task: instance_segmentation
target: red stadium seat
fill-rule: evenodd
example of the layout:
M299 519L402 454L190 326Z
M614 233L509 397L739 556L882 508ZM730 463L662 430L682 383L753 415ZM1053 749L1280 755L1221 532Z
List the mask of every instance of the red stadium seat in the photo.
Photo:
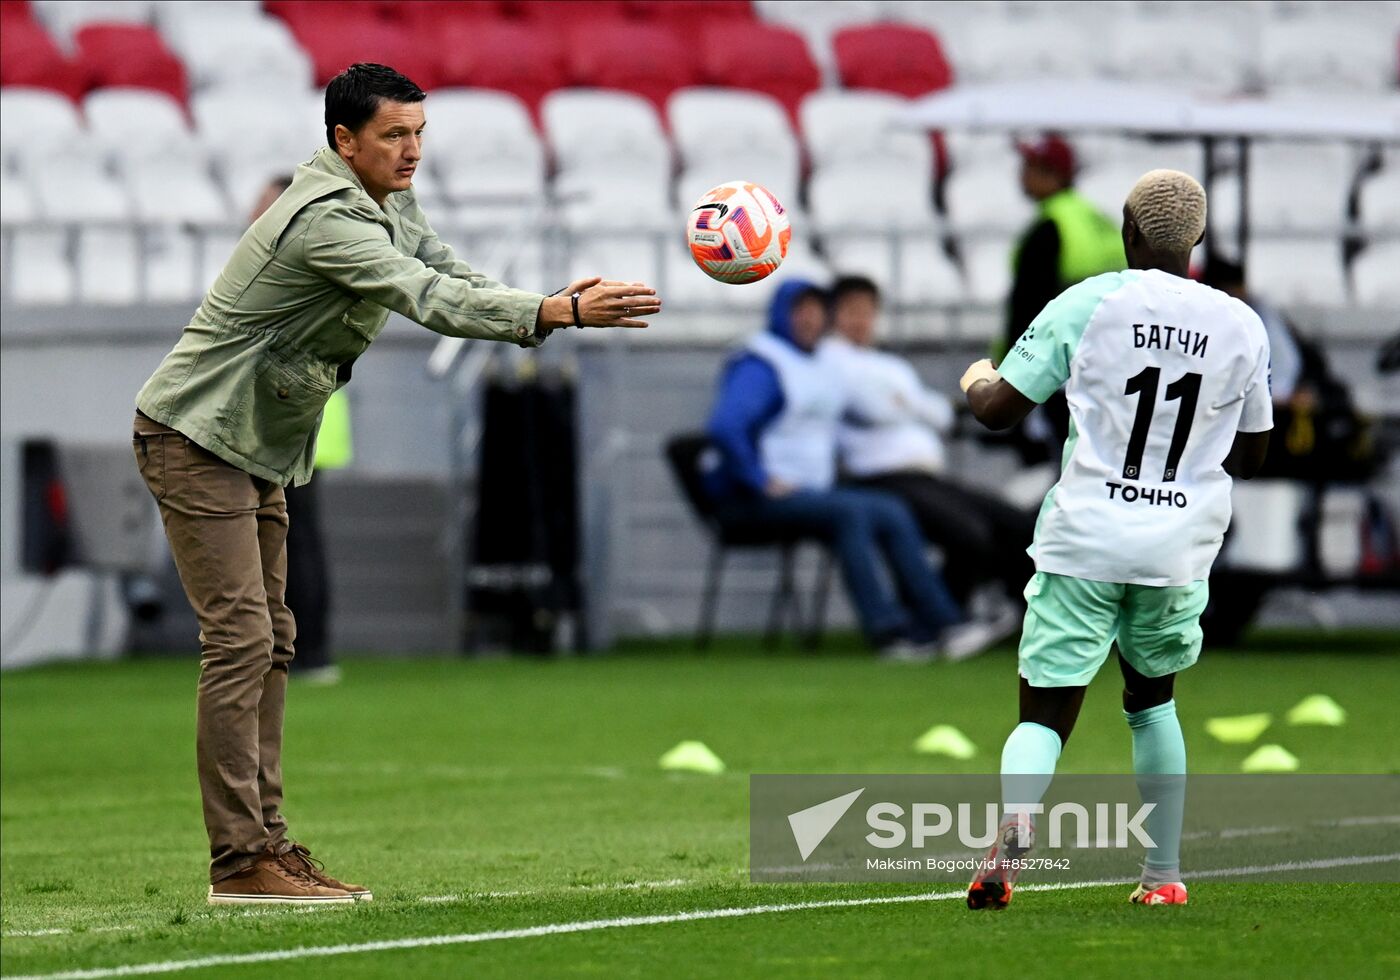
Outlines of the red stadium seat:
M893 24L846 27L835 34L833 44L839 74L843 85L848 88L874 89L914 97L947 87L953 80L953 73L936 36L918 27Z
M355 62L374 62L391 66L410 78L425 90L437 85L439 55L437 43L425 44L410 27L363 15L356 18L318 20L314 24L309 20L295 19L288 22L298 41L312 59L316 84L322 85Z
M577 22L569 33L566 56L572 82L577 85L632 91L650 100L662 111L671 92L698 82L698 66L694 63L693 46L683 41L677 33L662 27L637 22L611 21L607 22Z
M20 22L34 22L32 11L27 0L0 0L0 24L8 29L12 24Z
M621 19L627 16L626 3L622 0L507 0L507 11L510 16L547 24L557 30L567 30L575 25Z
M802 36L789 29L756 22L745 26L742 31L732 31L722 24L711 25L701 34L702 80L707 84L765 92L782 103L794 119L802 97L821 86L821 74Z
M159 33L154 28L133 24L93 24L79 29L74 38L78 58L88 70L94 87L120 86L151 89L167 93L182 103L186 101L188 90L186 74L183 64L165 45Z
M452 26L461 24L476 25L502 20L506 15L506 4L501 0L416 0L401 5L401 15L404 23L424 38L438 35Z
M90 79L87 67L80 62L65 56L42 27L35 21L22 18L16 14L6 15L0 35L0 84L37 87L57 91L74 100L81 98L88 88Z
M520 98L533 111L537 111L540 100L551 91L568 84L562 39L556 34L514 21L488 22L474 24L454 23L443 29L440 39L439 79L442 85L485 88L506 91Z
M697 36L699 31L712 24L744 24L758 18L750 0L628 0L626 5L629 16L642 20L663 24L682 30L689 36Z
M409 5L395 3L390 0L265 0L263 7L266 12L284 20L290 25L298 21L317 23L339 20L357 20L368 18L388 21L400 19L400 8Z

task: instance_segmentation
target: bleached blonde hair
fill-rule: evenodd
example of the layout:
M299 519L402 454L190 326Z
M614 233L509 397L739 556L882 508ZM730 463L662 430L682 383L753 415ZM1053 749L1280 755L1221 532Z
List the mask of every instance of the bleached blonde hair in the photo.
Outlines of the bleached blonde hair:
M1199 182L1186 173L1168 169L1157 169L1148 172L1139 179L1128 195L1126 206L1147 244L1155 251L1176 254L1188 253L1201 237L1206 225L1207 204L1205 191Z

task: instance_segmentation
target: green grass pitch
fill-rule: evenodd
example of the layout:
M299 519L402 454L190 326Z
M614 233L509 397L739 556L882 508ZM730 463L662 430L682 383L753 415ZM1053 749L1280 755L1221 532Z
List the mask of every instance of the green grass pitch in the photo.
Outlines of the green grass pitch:
M0 972L10 977L425 937L476 934L596 920L948 892L947 887L912 885L758 885L747 882L747 777L750 772L995 772L1001 741L1014 722L1014 654L1007 648L963 664L915 667L878 664L837 639L821 654L763 654L737 639L702 657L679 645L637 645L603 658L562 662L350 659L339 688L292 687L284 763L292 828L338 876L374 887L373 904L317 910L211 908L204 903L206 852L193 767L194 663L151 660L43 668L6 675L0 688L0 862L3 908ZM1185 909L1129 907L1126 886L1021 893L1005 913L970 913L958 898L843 905L311 957L215 964L177 975L233 977L678 976L1198 976L1400 976L1400 886L1199 883ZM1345 728L1275 728L1267 735L1297 754L1305 772L1396 772L1400 767L1400 636L1372 634L1261 636L1244 652L1210 653L1178 683L1178 701L1194 772L1235 772L1249 748L1215 743L1202 730L1209 716L1285 709L1309 693L1327 692L1351 712ZM1128 771L1130 749L1111 668L1096 682L1061 772ZM661 773L656 759L677 740L705 740L730 767L718 777ZM920 732L939 721L959 725L981 750L969 763L921 757L910 748Z

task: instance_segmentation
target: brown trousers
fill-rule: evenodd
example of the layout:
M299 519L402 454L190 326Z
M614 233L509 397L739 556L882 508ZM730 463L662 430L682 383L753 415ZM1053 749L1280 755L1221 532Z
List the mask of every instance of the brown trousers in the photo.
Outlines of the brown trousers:
M283 488L228 464L174 430L137 413L132 441L142 476L156 500L183 587L200 623L201 663L197 704L197 760L204 818L211 848L210 882L219 881L251 865L269 847L280 853L290 846L282 813L281 746L289 664L294 652L295 622L284 602L288 521Z

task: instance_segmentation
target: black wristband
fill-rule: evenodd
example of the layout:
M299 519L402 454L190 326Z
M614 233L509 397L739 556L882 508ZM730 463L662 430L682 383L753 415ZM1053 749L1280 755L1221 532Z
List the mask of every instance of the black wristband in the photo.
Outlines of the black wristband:
M575 292L571 294L571 299L573 319L573 323L576 328L583 328L580 318L579 309L579 301L581 294L580 292Z

